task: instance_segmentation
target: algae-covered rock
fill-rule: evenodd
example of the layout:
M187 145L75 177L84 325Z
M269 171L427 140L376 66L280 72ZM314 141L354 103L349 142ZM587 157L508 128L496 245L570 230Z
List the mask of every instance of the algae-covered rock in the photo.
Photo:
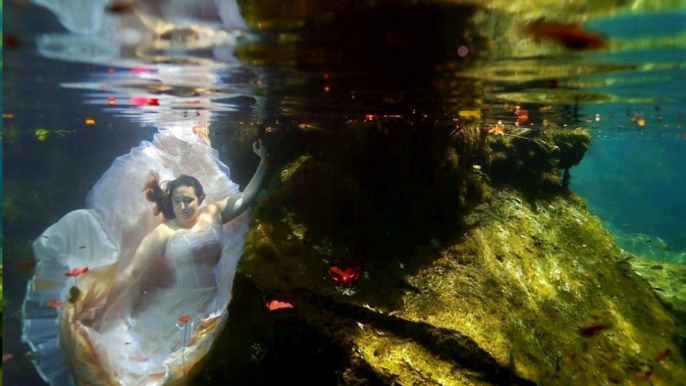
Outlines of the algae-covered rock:
M662 303L675 315L675 319L679 328L679 337L680 345L682 349L686 348L686 266L678 264L673 264L645 259L630 255L628 262L637 273L648 281Z
M362 385L382 384L395 385L438 384L448 385L539 384L545 385L638 384L671 385L686 377L674 315L655 297L653 289L622 260L625 256L599 222L574 195L559 188L559 167L576 163L588 135L582 132L533 134L525 139L533 155L527 159L525 150L510 148L512 138L494 138L471 128L456 134L429 125L406 130L386 130L385 123L366 127L344 127L332 133L309 131L296 134L302 148L285 159L255 211L231 304L229 324L208 357L192 371L193 384L202 385L230 380L251 384L273 384L284 379L297 379L299 383ZM557 175L555 194L529 194L526 201L521 191L500 189L507 168L520 172L510 186L523 187L516 179L528 175L531 181L547 181L540 174ZM473 168L500 153L512 161L502 161L502 174L487 168ZM289 303L294 307L270 312L263 304L275 299ZM361 274L342 281L339 272L357 268Z
M514 186L523 191L537 193L555 191L562 187L567 188L569 179L569 169L581 161L590 144L590 134L585 130L579 128L571 129L523 130L516 134L490 135L487 140L492 152L489 168L493 182Z

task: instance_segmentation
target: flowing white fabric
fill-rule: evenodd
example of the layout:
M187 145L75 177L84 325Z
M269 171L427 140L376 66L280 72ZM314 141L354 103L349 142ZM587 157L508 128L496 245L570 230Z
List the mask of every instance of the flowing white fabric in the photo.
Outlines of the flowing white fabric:
M164 29L180 28L198 26L215 29L221 28L228 30L238 29L242 30L247 29L246 23L243 18L236 0L166 0L151 2L145 0L131 1L126 2L132 12L107 12L106 8L112 5L113 1L107 0L30 0L35 4L47 8L53 12L64 27L71 32L85 35L112 31L115 26L122 27L117 21L136 12L141 14L145 18L159 19L156 24L164 24Z
M169 240L163 253L128 291L125 303L112 305L105 296L113 277L129 263L142 238L162 221L162 216L155 217L152 213L153 204L145 200L141 190L151 171L156 171L164 182L185 173L199 179L207 196L203 205L239 193L237 185L229 179L228 168L218 160L216 152L196 136L189 127L179 126L159 131L151 142L143 142L128 154L117 158L96 184L88 196L86 208L69 213L45 231L34 243L34 253L37 263L34 277L28 284L23 309L23 340L30 345L32 361L44 380L53 385L93 384L114 385L162 385L181 382L192 365L205 355L226 319L236 265L243 249L244 237L248 229L246 213L222 226L218 224L198 230L179 230ZM76 277L66 276L66 272L87 266L89 271Z

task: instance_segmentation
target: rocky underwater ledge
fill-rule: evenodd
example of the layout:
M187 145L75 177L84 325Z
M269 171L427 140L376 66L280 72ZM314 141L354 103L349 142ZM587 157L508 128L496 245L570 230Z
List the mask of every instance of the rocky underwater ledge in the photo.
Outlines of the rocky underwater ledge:
M569 169L580 162L591 140L583 129L558 129L507 131L492 127L469 126L457 129L425 121L408 122L380 118L327 129L283 123L266 128L276 164L269 189L253 212L253 222L235 284L228 324L209 355L190 372L191 384L273 384L287 380L328 385L489 385L493 384L540 385L674 385L686 379L685 351L686 337L683 268L644 261L621 250L582 200L567 188ZM231 147L254 139L254 127L240 131ZM284 307L263 306L275 299Z

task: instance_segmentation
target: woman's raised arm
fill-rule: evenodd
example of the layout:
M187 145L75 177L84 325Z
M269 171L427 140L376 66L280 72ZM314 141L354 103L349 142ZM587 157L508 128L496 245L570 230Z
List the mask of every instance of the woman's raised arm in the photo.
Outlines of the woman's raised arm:
M256 171L252 178L242 193L217 202L217 206L221 214L222 223L227 223L238 216L250 206L258 195L269 165L268 160L269 157L266 149L261 140L253 143L253 150L261 159Z

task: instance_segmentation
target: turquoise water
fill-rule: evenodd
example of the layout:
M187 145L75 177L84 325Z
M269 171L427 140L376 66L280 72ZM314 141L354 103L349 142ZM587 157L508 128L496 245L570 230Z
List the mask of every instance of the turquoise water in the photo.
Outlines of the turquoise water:
M624 15L589 23L589 28L630 41L657 39L651 44L622 52L594 55L593 59L636 66L636 70L623 71L617 74L586 77L583 82L600 84L587 89L615 96L617 100L585 107L589 120L599 113L600 121L592 120L588 125L592 130L593 144L581 164L573 171L572 188L588 200L590 208L603 219L625 249L666 261L686 263L686 204L683 193L686 188L686 97L682 87L686 79L686 50L682 47L675 47L670 39L686 34L686 11L643 15ZM631 121L638 115L644 118L646 125L640 126Z
M601 133L596 135L593 146L580 166L576 168L572 185L575 190L588 200L590 208L609 225L618 237L620 246L638 253L643 252L638 246L632 247L631 235L639 238L641 234L661 238L662 246L672 250L673 255L662 249L656 249L654 257L667 261L677 261L676 253L682 253L686 247L686 231L684 224L686 209L682 196L686 183L685 157L686 141L678 139L678 134L668 132L662 134L650 133L637 138L604 138ZM644 242L660 244L658 240L648 241Z
M392 49L379 53L375 46L359 51L347 45L339 52L329 46L300 48L306 65L293 64L282 59L290 52L270 40L268 47L281 56L262 60L242 60L233 55L233 43L224 42L216 47L171 51L146 45L144 50L68 34L49 10L16 1L5 5L5 40L3 56L3 112L13 116L3 118L3 245L4 257L3 352L15 355L2 366L6 384L41 384L24 352L28 349L20 340L20 307L29 273L30 242L66 212L82 207L88 190L114 159L153 134L156 126L175 121L205 118L211 122L220 157L228 163L237 182L244 185L252 172L225 143L251 123L303 125L314 130L330 130L345 121L363 121L371 114L410 122L429 118L439 123L452 122L458 111L481 109L484 123L513 122L513 104L529 110L531 128L541 127L545 122L588 128L594 140L582 163L572 169L571 189L587 199L590 209L601 218L623 248L658 260L685 263L686 237L686 133L685 52L686 12L622 14L590 22L587 27L611 38L618 48L610 53L568 53L514 59L516 68L538 74L532 79L473 77L457 71L437 74L427 69L439 54L420 66L408 65L427 51L419 49L403 56ZM426 44L426 50L464 43L440 32L441 44ZM483 69L509 62L507 57L484 62ZM604 69L593 75L575 74L578 68ZM550 80L560 81L560 89L550 90ZM429 13L424 29L434 20ZM427 32L423 39L437 38ZM42 140L39 129L48 131Z

